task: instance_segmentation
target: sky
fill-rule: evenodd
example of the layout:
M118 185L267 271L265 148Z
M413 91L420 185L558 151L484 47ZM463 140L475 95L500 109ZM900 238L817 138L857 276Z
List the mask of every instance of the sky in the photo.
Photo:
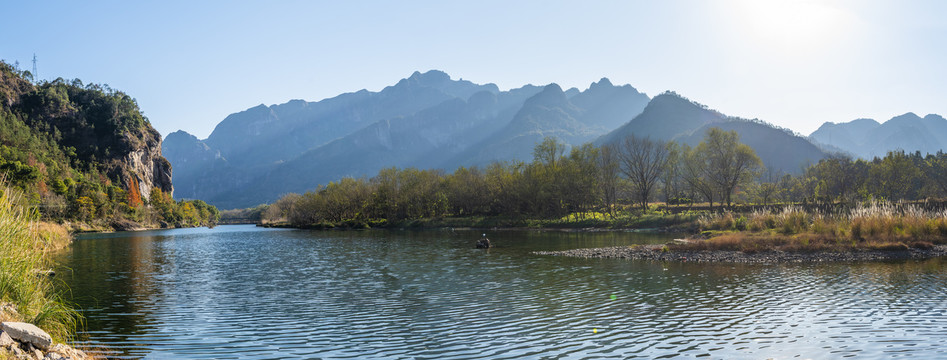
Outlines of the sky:
M261 104L280 104L295 98L314 101L362 89L378 91L417 71L436 69L475 83L494 83L504 90L527 84L585 88L604 76L616 84L629 84L652 97L669 89L728 115L760 119L807 135L826 122L844 122L859 118L887 119L907 112L947 114L947 1L670 0L662 1L186 1L20 1L1 4L6 15L0 25L0 58L30 71L33 54L37 55L37 79L77 78L86 83L107 84L134 97L155 128L165 135L180 129L204 139L225 116Z

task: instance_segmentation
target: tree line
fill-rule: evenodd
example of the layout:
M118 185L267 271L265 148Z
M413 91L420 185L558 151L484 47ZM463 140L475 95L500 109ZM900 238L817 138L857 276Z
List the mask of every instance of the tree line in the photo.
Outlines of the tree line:
M587 144L566 151L566 145L554 138L547 138L535 146L533 161L495 162L485 167L462 167L449 174L441 170L430 170L386 168L371 178L344 178L303 194L288 194L269 206L262 214L264 221L284 221L294 225L336 224L348 221L370 222L379 220L387 222L436 217L496 216L549 218L573 214L604 213L613 216L628 204L634 204L638 209L646 210L650 201L661 198L668 202L688 201L698 194L705 196L707 201L732 203L734 195L742 185L748 184L761 166L760 160L747 145L740 143L738 134L714 128L697 147L630 136L616 144L599 147Z
M737 132L711 128L697 146L654 140L631 135L613 144L598 147L588 144L569 149L555 138L548 138L535 146L532 161L495 162L485 167L461 167L453 171L386 168L371 178L345 178L302 194L289 194L259 211L265 222L285 222L295 226L336 225L351 222L358 224L382 224L415 219L445 217L500 216L516 218L556 218L572 214L580 218L595 212L614 217L619 213L648 211L656 201L667 205L692 206L697 202L711 209L742 204L770 205L780 203L832 204L874 200L913 200L943 197L947 192L947 155L940 153L924 156L897 151L872 160L856 160L836 154L809 166L797 175L785 174L765 166L750 147L740 142Z

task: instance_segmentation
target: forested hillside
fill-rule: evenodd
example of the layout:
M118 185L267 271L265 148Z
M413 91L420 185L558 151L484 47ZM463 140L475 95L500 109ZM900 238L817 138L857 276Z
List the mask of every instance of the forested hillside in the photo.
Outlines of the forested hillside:
M24 194L27 205L38 208L43 217L49 220L80 222L97 226L134 227L142 225L191 226L213 224L217 217L217 209L201 201L177 202L172 200L171 165L160 153L161 136L149 123L132 97L105 85L84 84L79 80L66 81L60 78L53 81L34 83L31 75L0 61L0 176Z

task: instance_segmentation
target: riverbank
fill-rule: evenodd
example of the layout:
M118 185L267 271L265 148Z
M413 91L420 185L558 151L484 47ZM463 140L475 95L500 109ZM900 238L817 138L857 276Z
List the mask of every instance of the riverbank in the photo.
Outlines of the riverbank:
M537 255L566 256L588 258L612 258L640 260L694 262L727 263L787 263L810 262L846 262L924 259L947 256L947 245L938 245L928 249L912 249L891 251L877 250L823 251L769 251L749 252L726 250L692 250L674 249L674 245L642 245L640 246L624 246L600 248L590 248L559 251L538 251L532 253Z
M85 222L67 221L60 225L66 229L70 234L93 233L108 233L126 231L140 231L183 228L206 227L212 228L220 224L207 225L203 224L191 226L174 225L165 223L148 223L144 224L127 220L117 220L107 224L103 223L93 223Z
M79 314L65 301L64 293L56 287L49 269L54 266L49 254L70 245L71 237L67 229L57 224L40 222L35 211L21 205L14 191L3 191L0 195L0 234L2 241L0 248L0 323L0 359L51 358L84 359L89 357L62 344L73 337L79 323ZM57 340L59 345L53 346Z
M7 360L21 359L50 360L78 360L93 359L93 357L64 343L56 343L51 335L42 329L28 322L23 322L25 317L18 312L16 304L0 302L0 359Z

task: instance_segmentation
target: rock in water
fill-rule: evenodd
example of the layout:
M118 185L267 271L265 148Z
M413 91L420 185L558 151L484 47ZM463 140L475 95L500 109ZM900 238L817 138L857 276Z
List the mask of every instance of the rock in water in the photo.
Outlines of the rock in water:
M21 342L32 343L35 347L44 351L48 350L52 343L52 339L50 335L41 329L32 324L20 322L4 322L0 323L0 327L7 334L12 338Z

